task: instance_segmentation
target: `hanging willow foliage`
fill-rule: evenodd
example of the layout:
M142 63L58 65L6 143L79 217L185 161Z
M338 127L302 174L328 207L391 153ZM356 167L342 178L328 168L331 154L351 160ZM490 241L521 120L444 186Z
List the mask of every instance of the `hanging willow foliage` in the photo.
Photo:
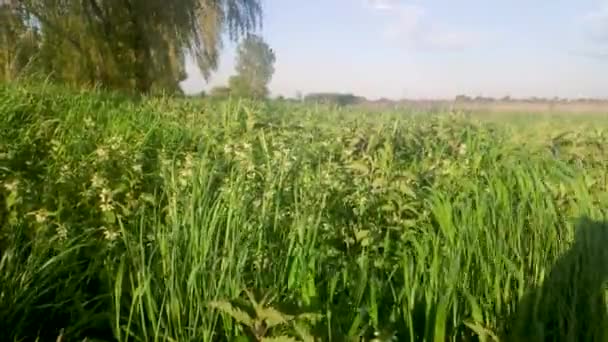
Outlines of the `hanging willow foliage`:
M192 54L206 79L217 67L224 34L234 40L260 26L262 17L262 8L259 0L44 0L0 0L1 15L12 18L5 21L3 16L0 28L0 61L3 65L2 76L7 78L20 68L15 63L15 55L29 32L30 45L35 45L29 60L34 61L37 69L60 81L81 85L99 85L117 89L133 89L144 94L156 90L177 91L179 82L185 78L184 58L186 53Z

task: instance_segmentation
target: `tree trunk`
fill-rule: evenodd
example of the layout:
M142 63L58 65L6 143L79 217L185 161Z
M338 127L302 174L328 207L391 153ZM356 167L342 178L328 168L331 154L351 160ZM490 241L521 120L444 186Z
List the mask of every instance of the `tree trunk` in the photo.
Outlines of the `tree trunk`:
M138 20L138 15L134 10L129 0L123 0L129 14L133 32L132 35L131 47L133 50L135 59L134 64L134 68L135 86L137 91L142 94L148 94L151 89L151 81L149 75L149 69L152 67L149 46L146 35Z

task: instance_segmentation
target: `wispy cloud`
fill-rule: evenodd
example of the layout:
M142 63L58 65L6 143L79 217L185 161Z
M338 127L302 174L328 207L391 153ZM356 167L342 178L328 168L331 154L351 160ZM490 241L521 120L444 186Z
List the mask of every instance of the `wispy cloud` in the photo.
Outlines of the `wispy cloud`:
M395 8L398 4L399 0L367 0L368 5L373 9L378 10L391 10Z
M580 46L570 53L572 54L603 60L608 60L608 1L603 1L598 8L579 17L577 21L577 26L581 28L581 42Z
M608 44L608 1L605 1L598 10L588 13L582 17L582 21L583 27L587 38L597 43Z
M374 10L380 13L386 17L384 20L385 24L384 31L386 37L398 42L404 46L411 49L426 50L457 50L464 49L475 46L486 38L483 33L457 28L452 28L434 19L425 7L417 3L406 3L396 0L367 0L368 5Z

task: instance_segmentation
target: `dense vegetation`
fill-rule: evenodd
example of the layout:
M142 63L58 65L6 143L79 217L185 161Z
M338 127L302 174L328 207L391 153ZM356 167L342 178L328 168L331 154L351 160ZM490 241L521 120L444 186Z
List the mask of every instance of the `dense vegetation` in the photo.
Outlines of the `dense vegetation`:
M0 0L0 81L9 81L32 75L40 75L55 82L80 87L100 87L134 93L181 93L179 83L187 77L185 69L186 54L193 58L204 77L208 78L217 67L225 35L235 41L259 27L262 21L262 7L259 0L132 0L111 1L91 0Z
M413 340L554 340L605 340L607 324L602 286L607 273L606 227L591 220L604 220L608 206L608 124L600 117L519 116L496 122L457 113L364 113L342 108L255 101L199 102L158 98L135 101L106 93L77 93L51 87L0 86L0 168L1 194L0 259L0 341L54 340L163 341L256 340L278 341Z

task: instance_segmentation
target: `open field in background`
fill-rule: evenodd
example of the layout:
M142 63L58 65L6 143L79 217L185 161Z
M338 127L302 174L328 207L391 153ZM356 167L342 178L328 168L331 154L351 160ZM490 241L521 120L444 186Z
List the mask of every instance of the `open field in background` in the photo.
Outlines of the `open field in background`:
M442 111L457 110L486 115L490 115L497 114L503 117L507 114L519 114L540 115L545 114L553 116L558 115L570 116L574 115L591 116L605 116L608 112L608 101L603 100L569 101L516 100L505 101L501 100L485 101L472 100L468 101L440 100L403 100L397 101L380 100L376 101L367 101L360 104L361 108L386 110L396 108L409 108L414 110L429 111Z
M60 88L5 85L0 86L0 178L1 182L0 273L0 340L81 341L225 341L239 336L242 341L390 341L459 341L528 340L598 341L608 339L604 284L608 271L608 227L601 224L608 211L608 119L513 115L494 118L459 113L385 112L288 104L279 102L150 100L134 101L103 93L75 93Z
M542 113L565 114L608 114L608 101L597 101L575 101L569 102L561 101L557 102L545 101L507 101L496 101L488 103L478 102L467 102L463 103L457 102L453 103L453 108L478 112L503 113Z

